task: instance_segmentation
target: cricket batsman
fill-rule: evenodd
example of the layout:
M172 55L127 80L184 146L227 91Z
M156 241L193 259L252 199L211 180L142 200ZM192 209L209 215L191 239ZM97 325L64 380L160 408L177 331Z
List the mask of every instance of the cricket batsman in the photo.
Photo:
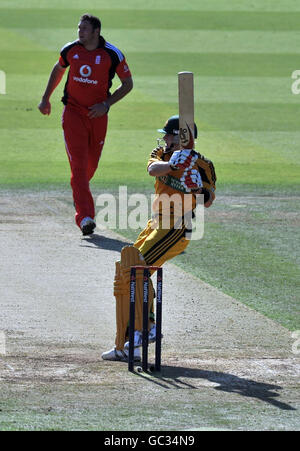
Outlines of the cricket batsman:
M147 167L149 176L155 177L155 197L152 207L152 217L133 245L124 247L121 252L121 260L116 262L114 286L114 293L116 300L116 334L115 347L101 355L104 360L117 361L127 361L129 345L128 338L129 307L130 299L130 266L161 266L167 261L182 253L190 243L190 225L186 220L185 201L187 194L190 202L188 202L189 214L194 212L197 200L201 198L206 208L211 206L215 198L215 189L216 177L213 163L192 149L182 149L179 137L179 116L172 116L167 121L164 127L157 131L164 134L163 139L165 143L164 147L159 146L152 151ZM134 358L136 362L141 360L140 348L142 344L143 273L138 270L136 285L136 300L134 348ZM151 282L149 288L149 343L155 342L156 336L156 329L153 308L154 290ZM176 195L177 202L168 204L168 209L162 201L163 196L172 197ZM197 127L194 123L194 137L197 138Z

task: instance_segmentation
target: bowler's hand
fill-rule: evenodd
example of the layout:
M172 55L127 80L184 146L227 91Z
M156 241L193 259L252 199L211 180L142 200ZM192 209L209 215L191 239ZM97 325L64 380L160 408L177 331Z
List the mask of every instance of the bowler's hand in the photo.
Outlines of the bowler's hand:
M38 108L43 115L50 115L51 111L51 104L49 100L42 99L42 100L38 106Z
M90 111L89 110L88 117L91 118L95 118L100 117L104 115L108 112L108 108L106 104L102 103L100 103L96 104L92 105L94 106L88 107Z

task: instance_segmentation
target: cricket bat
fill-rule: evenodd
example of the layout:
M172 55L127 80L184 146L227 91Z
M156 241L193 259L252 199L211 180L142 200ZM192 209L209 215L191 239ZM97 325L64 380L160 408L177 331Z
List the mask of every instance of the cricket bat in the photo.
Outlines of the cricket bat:
M178 89L179 111L179 135L181 147L183 149L194 149L194 86L193 73L191 72L184 71L178 73Z

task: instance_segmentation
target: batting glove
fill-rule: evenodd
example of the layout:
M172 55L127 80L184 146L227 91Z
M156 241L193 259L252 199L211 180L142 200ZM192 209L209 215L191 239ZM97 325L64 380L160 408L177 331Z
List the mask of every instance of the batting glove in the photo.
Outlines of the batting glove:
M194 191L199 189L203 186L201 177L199 172L195 169L190 169L192 170L186 170L180 180L183 186L187 192Z
M191 150L187 150L186 149L182 150L179 150L174 152L171 157L169 161L169 164L175 169L184 169L191 168L194 164L197 159L198 159L198 155L195 151Z

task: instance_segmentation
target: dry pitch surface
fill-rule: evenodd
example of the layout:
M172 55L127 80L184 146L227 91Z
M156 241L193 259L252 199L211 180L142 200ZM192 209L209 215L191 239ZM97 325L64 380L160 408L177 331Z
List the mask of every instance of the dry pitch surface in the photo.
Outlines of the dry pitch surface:
M54 416L67 418L62 428L88 429L92 427L106 429L166 429L224 427L232 429L299 429L299 387L300 361L292 334L284 328L210 286L184 272L171 263L165 265L163 295L163 341L162 360L162 375L131 374L127 372L126 364L101 361L100 354L113 346L115 330L115 306L113 294L114 264L127 240L110 231L99 231L91 238L82 239L79 231L73 224L73 212L69 193L56 193L1 192L0 203L1 271L0 330L5 332L7 351L0 356L0 382L2 389L0 419L10 418L13 411L15 428L49 427L46 423L22 425L22 409L41 414L51 412L52 427L57 427ZM92 420L89 412L95 408L95 404L105 407L102 420L94 412ZM120 405L124 406L127 402L128 415L116 417ZM86 412L86 422L74 420L81 409ZM140 408L143 401L147 402L143 419ZM159 414L156 419L157 405L164 411L163 419ZM68 417L73 414L73 422Z

